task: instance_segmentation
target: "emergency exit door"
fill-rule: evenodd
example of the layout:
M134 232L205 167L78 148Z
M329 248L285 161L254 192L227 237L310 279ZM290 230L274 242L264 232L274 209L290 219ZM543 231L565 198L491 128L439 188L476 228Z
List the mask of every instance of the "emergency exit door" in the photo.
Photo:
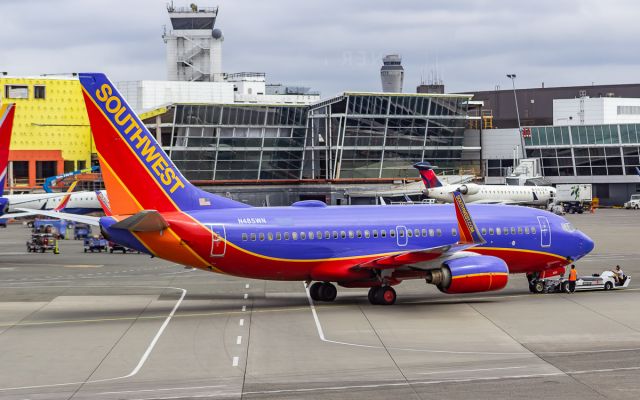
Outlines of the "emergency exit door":
M547 218L543 216L538 216L537 218L539 222L541 238L541 247L550 247L551 243L551 232L549 223Z
M221 257L225 255L226 251L226 232L225 228L223 224L205 224L211 231L211 248L210 255L213 257Z

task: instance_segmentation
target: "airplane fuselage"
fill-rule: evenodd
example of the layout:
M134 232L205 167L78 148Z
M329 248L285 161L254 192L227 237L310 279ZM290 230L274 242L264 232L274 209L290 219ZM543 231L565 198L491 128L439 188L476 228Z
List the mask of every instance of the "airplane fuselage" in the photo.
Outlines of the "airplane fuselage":
M115 240L143 251L161 256L175 262L202 268L210 267L216 271L238 276L262 279L335 281L346 284L371 278L371 272L352 267L381 257L456 243L460 239L453 205L373 206L326 207L309 201L300 205L288 207L252 208L162 213L169 224L168 232L131 233L120 229L108 229L116 220L107 216L100 219L104 232ZM538 209L497 205L469 205L469 210L487 242L483 245L471 248L465 253L497 256L507 263L510 273L533 272L562 267L588 253L593 247L591 240L579 231L574 230L564 218ZM420 269L436 268L442 263L442 259L432 266L427 262L416 265L417 270L405 269L392 271L397 280L420 277Z
M39 193L37 194L29 194L9 195L5 196L8 200L9 207L7 212L16 212L19 208L23 209L44 210L52 210L59 206L65 197L65 193ZM65 212L76 214L84 214L103 210L98 200L95 192L86 191L82 192L72 192L68 202L65 207Z
M547 205L555 197L555 188L548 186L521 186L499 185L473 185L474 190L469 191L469 193L463 193L463 197L466 203L498 203L543 206ZM452 201L451 193L459 189L461 185L448 185L426 189L427 197L435 199L439 201L448 203Z

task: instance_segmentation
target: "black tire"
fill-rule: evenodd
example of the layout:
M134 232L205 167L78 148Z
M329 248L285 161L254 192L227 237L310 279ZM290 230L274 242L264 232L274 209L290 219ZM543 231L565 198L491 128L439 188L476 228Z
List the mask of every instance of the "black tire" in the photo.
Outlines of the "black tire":
M377 291L381 288L377 286L373 286L375 287L371 287L368 292L368 299L370 303L370 304L374 305L378 304L376 302L376 297Z
M395 290L390 286L382 286L377 292L375 298L376 304L381 305L392 305L395 303L397 296Z
M112 247L109 251L111 253L115 252L114 251Z
M609 290L613 289L613 284L610 282L606 282L604 286L604 290Z
M311 285L309 289L310 297L315 301L321 301L320 296L320 288L322 287L323 283L319 282L316 282Z
M569 293L570 291L569 286L569 282L566 282L566 281L561 284L561 291L564 293Z
M330 302L334 301L337 295L337 288L332 284L328 282L324 282L320 288L319 293L320 297L322 301Z
M87 253L87 249L85 248L83 249L84 253Z
M540 294L544 292L544 282L542 281L536 281L534 284L534 293Z

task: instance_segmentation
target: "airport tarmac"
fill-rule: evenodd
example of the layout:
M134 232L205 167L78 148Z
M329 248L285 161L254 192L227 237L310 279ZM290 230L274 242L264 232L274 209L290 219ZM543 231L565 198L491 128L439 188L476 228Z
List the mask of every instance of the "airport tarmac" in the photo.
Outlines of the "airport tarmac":
M137 254L83 254L81 241L63 241L60 255L25 253L28 228L13 226L0 230L0 399L368 399L636 399L640 397L640 287L634 280L628 290L537 295L529 294L524 276L514 275L503 291L468 295L446 295L419 280L398 285L398 304L389 307L369 305L365 289L340 289L335 303L311 304L302 282L268 282L229 277L185 268ZM640 212L629 210L599 210L595 213L567 217L597 243L593 253L576 264L581 275L598 273L619 263L627 274L640 278Z

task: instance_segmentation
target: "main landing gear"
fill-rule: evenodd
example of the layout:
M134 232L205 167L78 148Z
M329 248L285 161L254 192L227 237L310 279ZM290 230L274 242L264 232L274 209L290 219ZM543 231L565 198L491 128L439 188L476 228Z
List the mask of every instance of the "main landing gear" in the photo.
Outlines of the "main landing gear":
M371 304L376 305L393 305L397 298L395 290L390 286L374 286L376 287L371 287L368 294L368 298Z
M530 273L526 274L529 285L529 291L532 293L537 293L535 294L543 293L545 288L544 283L542 280L538 279L538 273Z
M337 291L336 287L332 284L328 282L315 282L310 286L309 291L312 300L317 301L322 301L329 302L334 301L337 295Z

